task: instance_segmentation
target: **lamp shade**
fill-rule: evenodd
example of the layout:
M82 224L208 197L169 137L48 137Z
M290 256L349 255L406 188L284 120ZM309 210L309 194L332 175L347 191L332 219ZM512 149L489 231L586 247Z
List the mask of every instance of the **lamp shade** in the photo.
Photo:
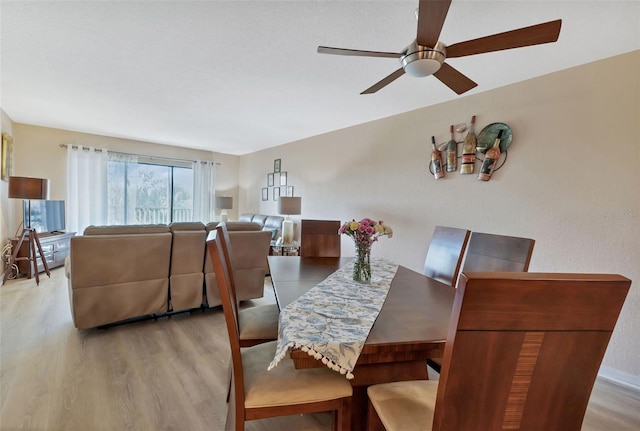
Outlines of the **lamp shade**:
M15 198L33 200L49 199L49 179L44 179L27 177L9 176L8 198Z
M216 197L216 208L223 209L232 209L233 207L233 198L231 197Z
M301 214L301 197L281 197L279 198L278 209L279 214L290 215L297 215Z

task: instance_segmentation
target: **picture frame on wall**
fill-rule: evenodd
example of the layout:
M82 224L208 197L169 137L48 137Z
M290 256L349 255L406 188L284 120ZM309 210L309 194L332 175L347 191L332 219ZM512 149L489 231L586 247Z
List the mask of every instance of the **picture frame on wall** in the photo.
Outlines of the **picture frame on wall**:
M274 162L274 173L279 173L281 170L281 159L275 159Z
M287 197L291 197L295 196L293 194L294 190L294 186L287 186L286 189L286 195Z
M12 137L6 133L2 133L1 156L1 179L4 181L8 181L9 177L12 173Z
M273 190L273 201L275 201L279 200L280 194L280 187L274 187Z
M274 173L268 173L267 176L267 187L271 187L274 186Z
M269 188L267 187L263 188L262 189L262 201L266 201L268 200L269 192L268 194Z
M287 172L281 172L280 175L280 185L282 186L286 186L287 184Z

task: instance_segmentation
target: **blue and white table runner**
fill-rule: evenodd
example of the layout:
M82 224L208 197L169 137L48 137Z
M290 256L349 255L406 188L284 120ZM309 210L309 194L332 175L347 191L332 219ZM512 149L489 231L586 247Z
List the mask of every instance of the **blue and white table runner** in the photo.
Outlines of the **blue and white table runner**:
M392 281L397 271L398 265L383 258L371 258L372 279L369 284L356 283L352 280L353 262L344 266L284 308L280 314L276 355L267 369L273 369L284 357L290 349L298 348L324 363L328 367L344 375L349 379L353 378L353 370L370 331L384 303Z

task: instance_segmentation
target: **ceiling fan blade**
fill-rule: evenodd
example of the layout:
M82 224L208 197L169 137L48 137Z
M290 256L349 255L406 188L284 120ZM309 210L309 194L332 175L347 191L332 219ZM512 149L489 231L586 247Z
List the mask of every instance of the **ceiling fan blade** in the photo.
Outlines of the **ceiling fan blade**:
M477 86L477 84L473 81L451 66L446 63L443 63L438 71L433 74L439 80L459 95L468 91Z
M558 39L561 27L562 20L557 20L518 29L463 42L457 43L447 47L447 58L452 58L490 52L554 42Z
M372 86L360 93L361 94L371 94L376 92L384 87L394 81L405 73L404 69L400 68L394 72Z
M437 43L448 12L452 0L422 0L419 2L418 13L417 38L417 44L427 47L433 48Z
M397 58L401 57L404 54L400 53L384 52L374 51L370 51L350 49L328 47L322 46L318 46L317 52L323 54L343 55L348 56L380 57Z

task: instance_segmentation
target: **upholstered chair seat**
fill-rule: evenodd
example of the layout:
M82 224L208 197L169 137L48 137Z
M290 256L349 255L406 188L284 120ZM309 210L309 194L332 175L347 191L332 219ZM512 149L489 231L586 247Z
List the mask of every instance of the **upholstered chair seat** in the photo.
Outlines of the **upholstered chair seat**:
M278 330L279 309L277 304L267 304L259 306L243 309L239 311L239 327L240 343L242 347L251 346L263 341L273 340L277 340Z
M412 381L396 382L382 385L375 385L368 388L368 395L371 403L378 413L379 418L389 430L418 431L431 431L438 387L438 381L428 380Z
M348 397L352 395L352 387L348 380L342 375L325 367L300 370L295 370L291 360L283 360L274 368L267 372L267 367L274 357L276 350L276 342L272 341L244 349L242 354L245 394L245 408L260 408L276 406L285 406L296 404L313 403Z

